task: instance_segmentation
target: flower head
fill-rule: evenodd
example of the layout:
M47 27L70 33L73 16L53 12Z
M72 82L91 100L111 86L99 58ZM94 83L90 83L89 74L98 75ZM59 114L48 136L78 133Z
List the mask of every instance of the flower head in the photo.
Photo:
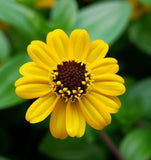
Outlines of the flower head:
M37 8L41 8L42 10L42 8L47 9L51 8L54 4L55 2L55 0L37 0L35 5L36 5Z
M151 7L148 6L142 3L137 0L127 0L132 4L133 8L132 15L131 14L131 19L134 20L139 19L144 13L151 12Z
M4 22L0 20L0 30L4 31L8 29L9 28L8 24L7 24Z
M47 37L46 43L39 41L32 41L28 48L28 54L32 61L25 64L20 68L20 73L24 76L15 82L16 89L16 94L23 98L28 99L39 98L28 108L25 119L31 123L36 123L41 121L51 114L50 123L50 130L52 135L57 138L63 139L67 137L68 135L72 137L82 137L85 131L86 122L92 127L98 130L102 129L106 126L111 123L111 113L116 113L120 107L120 101L117 97L125 92L124 79L116 74L119 69L116 58L105 58L109 48L105 42L101 40L96 40L91 43L87 31L78 29L74 30L68 38L65 32L59 29L56 29L48 34Z

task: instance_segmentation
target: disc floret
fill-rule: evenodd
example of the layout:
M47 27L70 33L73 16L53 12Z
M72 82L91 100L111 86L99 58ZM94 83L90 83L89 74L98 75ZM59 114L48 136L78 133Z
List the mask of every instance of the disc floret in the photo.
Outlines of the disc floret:
M52 71L51 76L51 80L54 91L63 98L67 101L70 99L73 101L74 101L80 97L81 97L82 94L86 93L88 86L90 85L91 79L90 73L86 70L86 64L72 60L73 61L63 61L62 63L57 65L57 69Z

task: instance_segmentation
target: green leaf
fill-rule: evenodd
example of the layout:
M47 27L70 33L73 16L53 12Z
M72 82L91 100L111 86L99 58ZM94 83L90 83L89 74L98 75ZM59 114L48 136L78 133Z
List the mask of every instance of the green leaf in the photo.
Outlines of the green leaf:
M18 0L19 3L22 3L26 5L34 6L35 2L39 0Z
M15 57L11 59L0 68L0 101L0 109L4 109L12 106L16 104L18 104L24 101L24 100L18 97L15 93L15 88L14 84L16 80L20 77L19 71L19 67L26 62L29 61L28 55L24 53L20 53L15 56Z
M77 15L77 4L75 0L57 0L53 8L52 7L51 16L51 24L54 25L54 29L56 28L60 28L66 31L67 31L72 28L75 23Z
M17 28L19 31L24 32L30 36L34 38L37 38L38 34L45 33L48 29L48 27L46 23L42 17L37 13L33 10L21 4L14 1L12 1L0 0L0 19L9 24ZM46 27L45 30L43 29L45 27ZM42 29L42 25L43 27Z
M94 144L88 144L84 137L79 139L80 138L68 138L64 140L61 140L51 137L50 133L46 135L42 141L39 148L41 152L49 157L62 160L83 160L100 159L105 159L105 153L104 149Z
M0 62L3 61L9 57L10 53L10 45L7 38L3 32L1 30L0 33Z
M76 25L75 24L74 28L81 28L85 29L89 32L91 39L91 40L100 39L104 40L106 42L111 44L112 43L119 38L119 37L125 29L129 21L131 12L131 6L129 3L120 1L115 1L113 2L99 2L80 10L77 18Z
M131 88L137 83L136 82L133 78L129 77L124 77L125 80L126 92L125 94L119 97L122 105L117 114L113 115L115 119L120 126L122 131L125 133L125 132L129 132L129 130L135 126L140 119L141 118L144 116L145 112L143 100L136 96L136 97L131 98L130 99L129 94L131 92Z
M13 53L17 53L21 51L26 51L27 49L27 47L33 39L31 37L27 36L25 36L23 32L17 32L19 31L15 28L11 27L7 32L7 34L9 38L11 44L11 48L13 52Z
M145 117L146 116L149 118L151 118L150 116L151 110L151 99L150 101L151 95L151 78L146 78L148 79L145 79L137 83L130 89L128 95L127 93L128 98L128 102L129 101L136 99L140 99L142 101L143 105L143 109L145 113Z
M151 0L138 0L138 1L147 5L151 6Z
M132 43L133 43L140 49L144 52L150 55L151 55L151 43L150 45L151 39L151 13L145 15L140 19L132 23L129 29L129 37Z
M149 160L147 159L151 158L151 142L150 144L151 136L151 129L137 129L127 135L123 141L121 145L121 152L125 159L126 160Z
M98 137L99 135L99 131L94 129L87 124L86 127L85 137L87 142L90 143L94 143Z
M115 116L117 120L118 118L119 123L124 127L122 128L124 132L126 132L132 127L133 127L134 124L144 115L143 104L141 100L142 99L137 99L137 98L130 101L130 99L129 101L125 95L124 95L120 97L122 104L122 106L117 114Z
M0 156L0 160L11 160L5 157Z

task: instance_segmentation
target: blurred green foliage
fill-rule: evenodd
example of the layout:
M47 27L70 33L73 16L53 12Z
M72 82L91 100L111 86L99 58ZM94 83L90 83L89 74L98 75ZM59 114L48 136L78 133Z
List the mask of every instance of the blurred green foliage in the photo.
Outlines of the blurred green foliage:
M103 147L98 145L94 143L88 143L87 139L84 137L80 138L68 138L65 140L60 140L52 138L49 132L44 138L39 148L40 151L48 156L58 159L69 160L73 159L74 160L80 160L82 159L86 160L97 159L105 159L106 157L105 151Z
M0 160L10 160L8 158L4 157L0 157Z
M149 0L138 0L141 2L147 5L151 6L151 1Z
M83 160L100 159L105 160L116 159L115 155L111 152L101 139L99 135L99 131L94 130L88 126L85 135L81 139L73 138L68 138L64 140L55 139L48 133L49 117L43 122L32 126L24 120L26 110L32 101L26 101L16 96L14 84L16 80L20 77L19 72L19 67L23 64L29 61L26 50L28 44L33 40L41 40L45 41L46 34L56 28L60 28L70 34L73 29L78 28L84 28L90 33L91 40L102 39L110 44L110 50L108 56L116 57L119 61L120 67L120 74L125 77L127 91L124 96L120 96L122 106L118 113L112 116L112 123L103 129L109 136L120 150L125 160L149 160L151 157L151 146L150 142L151 136L151 85L151 76L150 72L151 64L151 12L146 13L135 21L131 21L131 15L133 6L125 0L94 0L90 1L74 0L57 0L54 6L50 9L45 9L41 10L34 7L35 0L19 0L18 2L14 0L0 0L0 21L4 22L8 24L8 28L4 30L0 30L0 145L0 160L15 159L13 160L41 159L45 160L49 159L68 160ZM151 6L151 0L137 0L146 5Z
M129 36L131 41L143 51L143 52L151 55L151 35L150 37L151 33L151 13L144 15L142 18L138 20L131 24L131 25L129 29Z
M147 128L142 128L144 129L136 129L128 134L125 138L121 144L121 152L124 156L126 159L133 160L139 160L137 159L145 160L149 159L151 155L151 145L150 141L151 137L151 129ZM127 147L128 146L130 147Z
M1 88L0 97L0 109L6 108L8 107L12 107L12 106L21 102L24 101L24 100L20 98L16 95L14 91L15 89L14 82L20 77L21 77L19 73L19 67L23 64L29 61L31 61L30 60L26 53L21 53L23 52L19 53L15 56L12 58L1 67L0 72L0 90Z
M54 29L60 28L67 32L70 30L72 30L77 18L78 12L78 8L77 4L75 0L71 0L69 1L70 0L65 1L59 0L54 4L54 8L53 6L51 13L50 11L50 18L49 20ZM62 17L64 18L59 18Z
M74 28L82 28L86 29L89 33L91 40L100 39L100 38L110 44L114 42L119 36L125 28L129 21L128 21L130 16L131 10L131 5L126 2L118 2L114 1L116 2L103 2L94 4L88 7L86 7L79 12L77 19L77 21ZM111 19L109 18L110 16L111 18Z
M2 51L0 55L0 62L5 61L5 58L6 60L8 56L9 57L11 51L10 50L10 45L8 40L4 33L0 30L0 47Z

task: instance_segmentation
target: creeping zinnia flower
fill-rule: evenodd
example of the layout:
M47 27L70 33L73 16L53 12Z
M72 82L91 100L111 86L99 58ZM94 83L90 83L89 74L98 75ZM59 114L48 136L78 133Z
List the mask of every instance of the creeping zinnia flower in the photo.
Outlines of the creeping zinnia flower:
M47 116L51 114L50 123L50 132L54 137L62 139L66 138L68 135L72 137L82 137L85 131L86 122L92 127L98 130L102 130L106 126L111 123L111 113L116 113L120 107L120 101L117 97L125 92L124 79L116 74L119 69L116 58L105 58L109 48L105 42L101 40L96 40L91 43L87 31L78 29L74 30L68 38L65 32L59 29L56 29L48 34L47 37L46 44L40 41L32 41L28 48L28 54L32 61L25 64L20 68L20 73L24 76L15 82L16 90L16 94L21 97L27 99L39 98L33 102L27 111L25 119L31 123L36 123L44 120Z
M4 31L8 29L9 28L8 24L7 24L4 22L0 20L0 30Z
M52 7L54 5L55 1L56 0L37 0L35 5L36 5L37 8L42 8L40 9L44 8L42 9L48 9Z
M131 19L133 20L137 20L138 19L145 13L151 12L151 7L148 6L142 3L138 0L128 0L132 5L133 6L133 10L131 15Z

